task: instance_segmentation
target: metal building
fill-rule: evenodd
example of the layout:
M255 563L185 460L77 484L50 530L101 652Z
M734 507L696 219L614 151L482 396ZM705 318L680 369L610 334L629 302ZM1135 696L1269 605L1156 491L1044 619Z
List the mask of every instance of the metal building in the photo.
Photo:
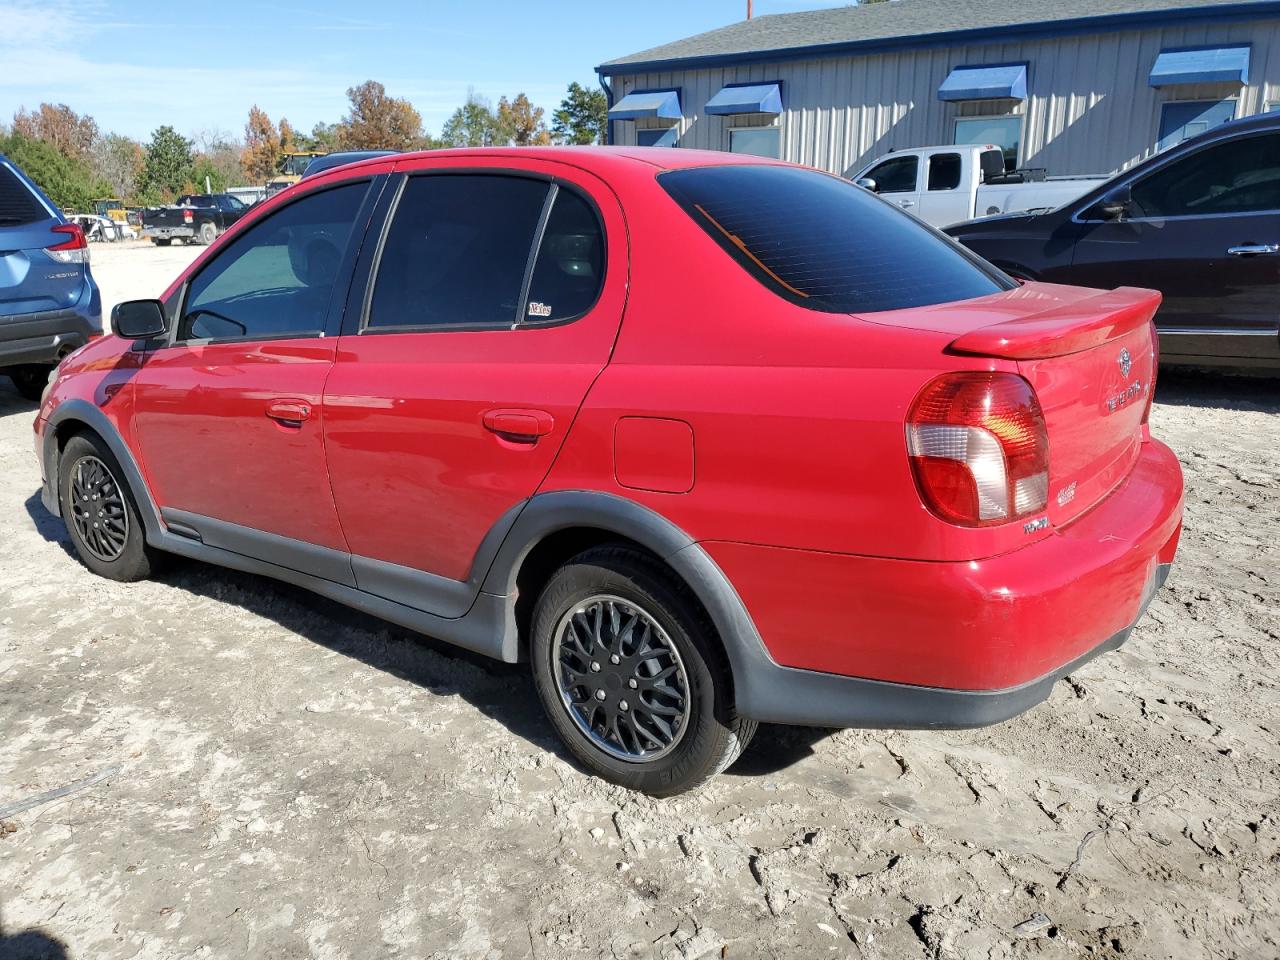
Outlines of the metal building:
M1219 122L1280 108L1280 2L1265 0L896 0L882 3L760 17L607 62L596 69L610 99L610 142L714 149L775 156L848 176L889 149L953 143L997 143L1005 149L1008 166L1045 167L1050 175L1108 174Z

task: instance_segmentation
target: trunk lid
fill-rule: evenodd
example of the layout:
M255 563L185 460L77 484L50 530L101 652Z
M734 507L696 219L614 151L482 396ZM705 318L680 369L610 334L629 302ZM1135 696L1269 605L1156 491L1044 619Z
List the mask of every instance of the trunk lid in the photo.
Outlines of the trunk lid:
M1131 288L1103 291L1030 282L1005 294L911 311L897 311L892 322L952 336L946 352L958 355L1011 361L1034 388L1044 413L1049 441L1049 492L1046 513L1054 527L1068 522L1098 503L1128 475L1138 457L1149 396L1154 386L1157 359L1153 317L1162 297L1154 291ZM863 318L885 322L889 314Z

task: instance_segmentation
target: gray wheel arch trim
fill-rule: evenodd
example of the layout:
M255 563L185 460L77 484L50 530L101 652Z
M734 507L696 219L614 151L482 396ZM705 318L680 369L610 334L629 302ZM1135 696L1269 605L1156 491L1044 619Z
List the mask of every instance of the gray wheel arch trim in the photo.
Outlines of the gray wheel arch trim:
M76 398L64 401L57 406L47 422L43 440L43 451L45 486L42 498L47 509L56 516L61 516L58 494L58 433L69 422L89 428L105 442L122 469L144 525L149 545L157 545L162 538L165 528L141 471L133 455L110 420L99 408L84 400Z
M761 673L777 666L767 653L762 640L740 597L707 552L684 531L656 512L632 500L598 491L560 491L535 495L525 506L498 552L481 589L486 593L514 599L517 576L528 554L548 536L570 528L591 528L625 537L650 550L671 567L699 599L714 623L730 662L738 711L751 717ZM517 660L517 649L503 649L503 660Z

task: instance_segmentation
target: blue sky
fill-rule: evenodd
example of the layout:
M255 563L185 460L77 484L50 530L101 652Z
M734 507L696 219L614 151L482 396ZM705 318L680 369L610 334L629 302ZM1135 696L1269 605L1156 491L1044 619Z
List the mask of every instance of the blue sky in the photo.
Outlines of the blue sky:
M223 0L219 4L112 0L0 0L0 123L7 123L17 108L58 101L95 118L101 129L145 139L157 125L169 123L185 134L222 130L240 137L249 107L256 102L275 120L285 115L295 127L309 130L317 120L337 121L346 110L345 89L370 78L384 83L390 94L410 99L434 135L471 88L491 100L523 91L550 113L571 80L594 83L595 64L744 18L746 0L648 0L642 5L586 0L381 0L335 2ZM755 0L755 15L844 5L850 0Z

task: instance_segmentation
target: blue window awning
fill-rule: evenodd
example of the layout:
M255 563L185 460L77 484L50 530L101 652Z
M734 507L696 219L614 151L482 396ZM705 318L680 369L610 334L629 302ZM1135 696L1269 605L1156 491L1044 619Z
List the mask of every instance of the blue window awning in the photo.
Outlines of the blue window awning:
M778 115L782 112L782 101L779 83L732 86L725 86L706 103L706 114L725 116L731 115L757 113Z
M630 120L654 118L663 119L680 119L682 115L679 100L679 93L675 90L663 90L665 91L635 92L626 95L607 112L611 120Z
M1224 83L1243 84L1247 82L1250 56L1249 44L1220 47L1162 51L1157 57L1149 77L1149 86L1156 87L1195 83Z
M954 68L937 91L939 100L951 102L992 99L1027 99L1027 64L1009 64L992 66L964 66Z

